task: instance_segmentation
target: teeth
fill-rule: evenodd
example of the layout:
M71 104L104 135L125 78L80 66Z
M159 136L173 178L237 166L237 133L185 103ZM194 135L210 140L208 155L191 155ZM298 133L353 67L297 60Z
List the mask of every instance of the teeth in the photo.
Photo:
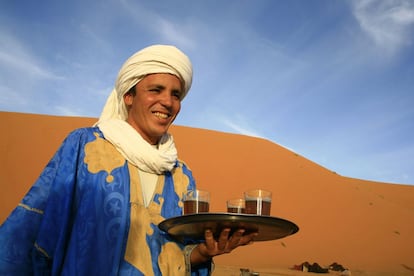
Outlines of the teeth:
M154 112L154 115L160 118L164 119L168 118L168 115L160 112Z

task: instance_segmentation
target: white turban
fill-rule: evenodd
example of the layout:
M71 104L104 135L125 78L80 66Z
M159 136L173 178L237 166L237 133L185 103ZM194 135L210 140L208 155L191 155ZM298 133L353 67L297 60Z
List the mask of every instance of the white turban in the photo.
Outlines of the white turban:
M192 83L192 65L190 60L184 53L174 46L168 45L153 45L139 51L130 57L123 65L120 70L116 81L115 86L107 100L100 117L99 122L111 119L117 119L126 120L128 115L123 96L127 92L147 75L157 73L168 73L177 76L181 81L183 88L181 100L187 95Z

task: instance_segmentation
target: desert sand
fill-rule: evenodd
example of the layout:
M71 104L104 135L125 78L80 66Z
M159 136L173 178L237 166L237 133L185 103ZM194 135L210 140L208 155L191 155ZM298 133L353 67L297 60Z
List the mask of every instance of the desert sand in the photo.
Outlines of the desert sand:
M224 212L226 199L242 196L243 191L253 188L261 188L273 191L271 215L289 220L297 224L300 229L296 234L278 240L259 242L238 249L230 254L215 257L216 270L213 275L240 275L240 268L246 268L264 275L315 275L315 273L296 271L289 268L306 261L326 267L335 261L349 269L353 275L414 275L414 186L385 183L363 180L337 174L275 143L259 138L175 125L170 129L176 142L180 158L190 166L199 186L211 192L211 212ZM68 133L75 128L91 126L97 118L64 117L4 112L0 112L1 131L0 180L3 191L0 196L0 222L4 220L29 189ZM340 275L331 271L330 275Z

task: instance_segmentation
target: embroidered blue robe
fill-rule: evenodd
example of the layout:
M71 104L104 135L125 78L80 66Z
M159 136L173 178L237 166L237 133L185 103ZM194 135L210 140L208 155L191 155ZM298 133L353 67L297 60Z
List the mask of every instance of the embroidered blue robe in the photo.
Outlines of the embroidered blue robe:
M169 235L158 229L158 223L167 218L182 215L182 203L181 196L185 190L195 189L195 184L191 172L184 163L178 161L172 172L168 172L159 178L151 203L146 208L143 203L138 169L130 164L103 136L99 129L95 127L75 130L67 137L30 190L0 228L0 275L172 275L185 275L184 257L182 251L183 245L174 242ZM209 263L192 272L192 275L209 275Z

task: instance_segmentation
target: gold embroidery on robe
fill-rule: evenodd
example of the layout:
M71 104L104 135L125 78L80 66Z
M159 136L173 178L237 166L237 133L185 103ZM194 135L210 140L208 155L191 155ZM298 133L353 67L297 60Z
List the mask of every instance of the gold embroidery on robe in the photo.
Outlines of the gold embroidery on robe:
M159 204L152 199L147 208L145 207L143 199L142 191L137 168L128 163L128 167L130 174L131 183L130 187L131 201L131 211L130 226L125 256L125 260L138 269L145 275L151 276L155 274L152 267L152 262L150 248L147 243L146 237L153 235L152 223L155 228L164 218L160 215L164 199L159 197ZM158 261L162 275L185 275L185 266L183 253L179 246L174 242L168 242L162 246ZM189 183L188 177L182 174L182 169L177 167L178 171L174 172L174 176L181 175L174 179L175 189L181 200L182 193ZM163 175L159 175L154 194L161 195L164 187L164 183L165 179Z
M85 145L85 154L84 161L87 165L88 171L95 174L101 171L106 171L108 175L106 180L109 184L113 181L113 177L110 173L116 168L120 167L125 164L125 159L116 149L111 143L104 139L100 137L98 133L94 133L96 140L90 142Z

